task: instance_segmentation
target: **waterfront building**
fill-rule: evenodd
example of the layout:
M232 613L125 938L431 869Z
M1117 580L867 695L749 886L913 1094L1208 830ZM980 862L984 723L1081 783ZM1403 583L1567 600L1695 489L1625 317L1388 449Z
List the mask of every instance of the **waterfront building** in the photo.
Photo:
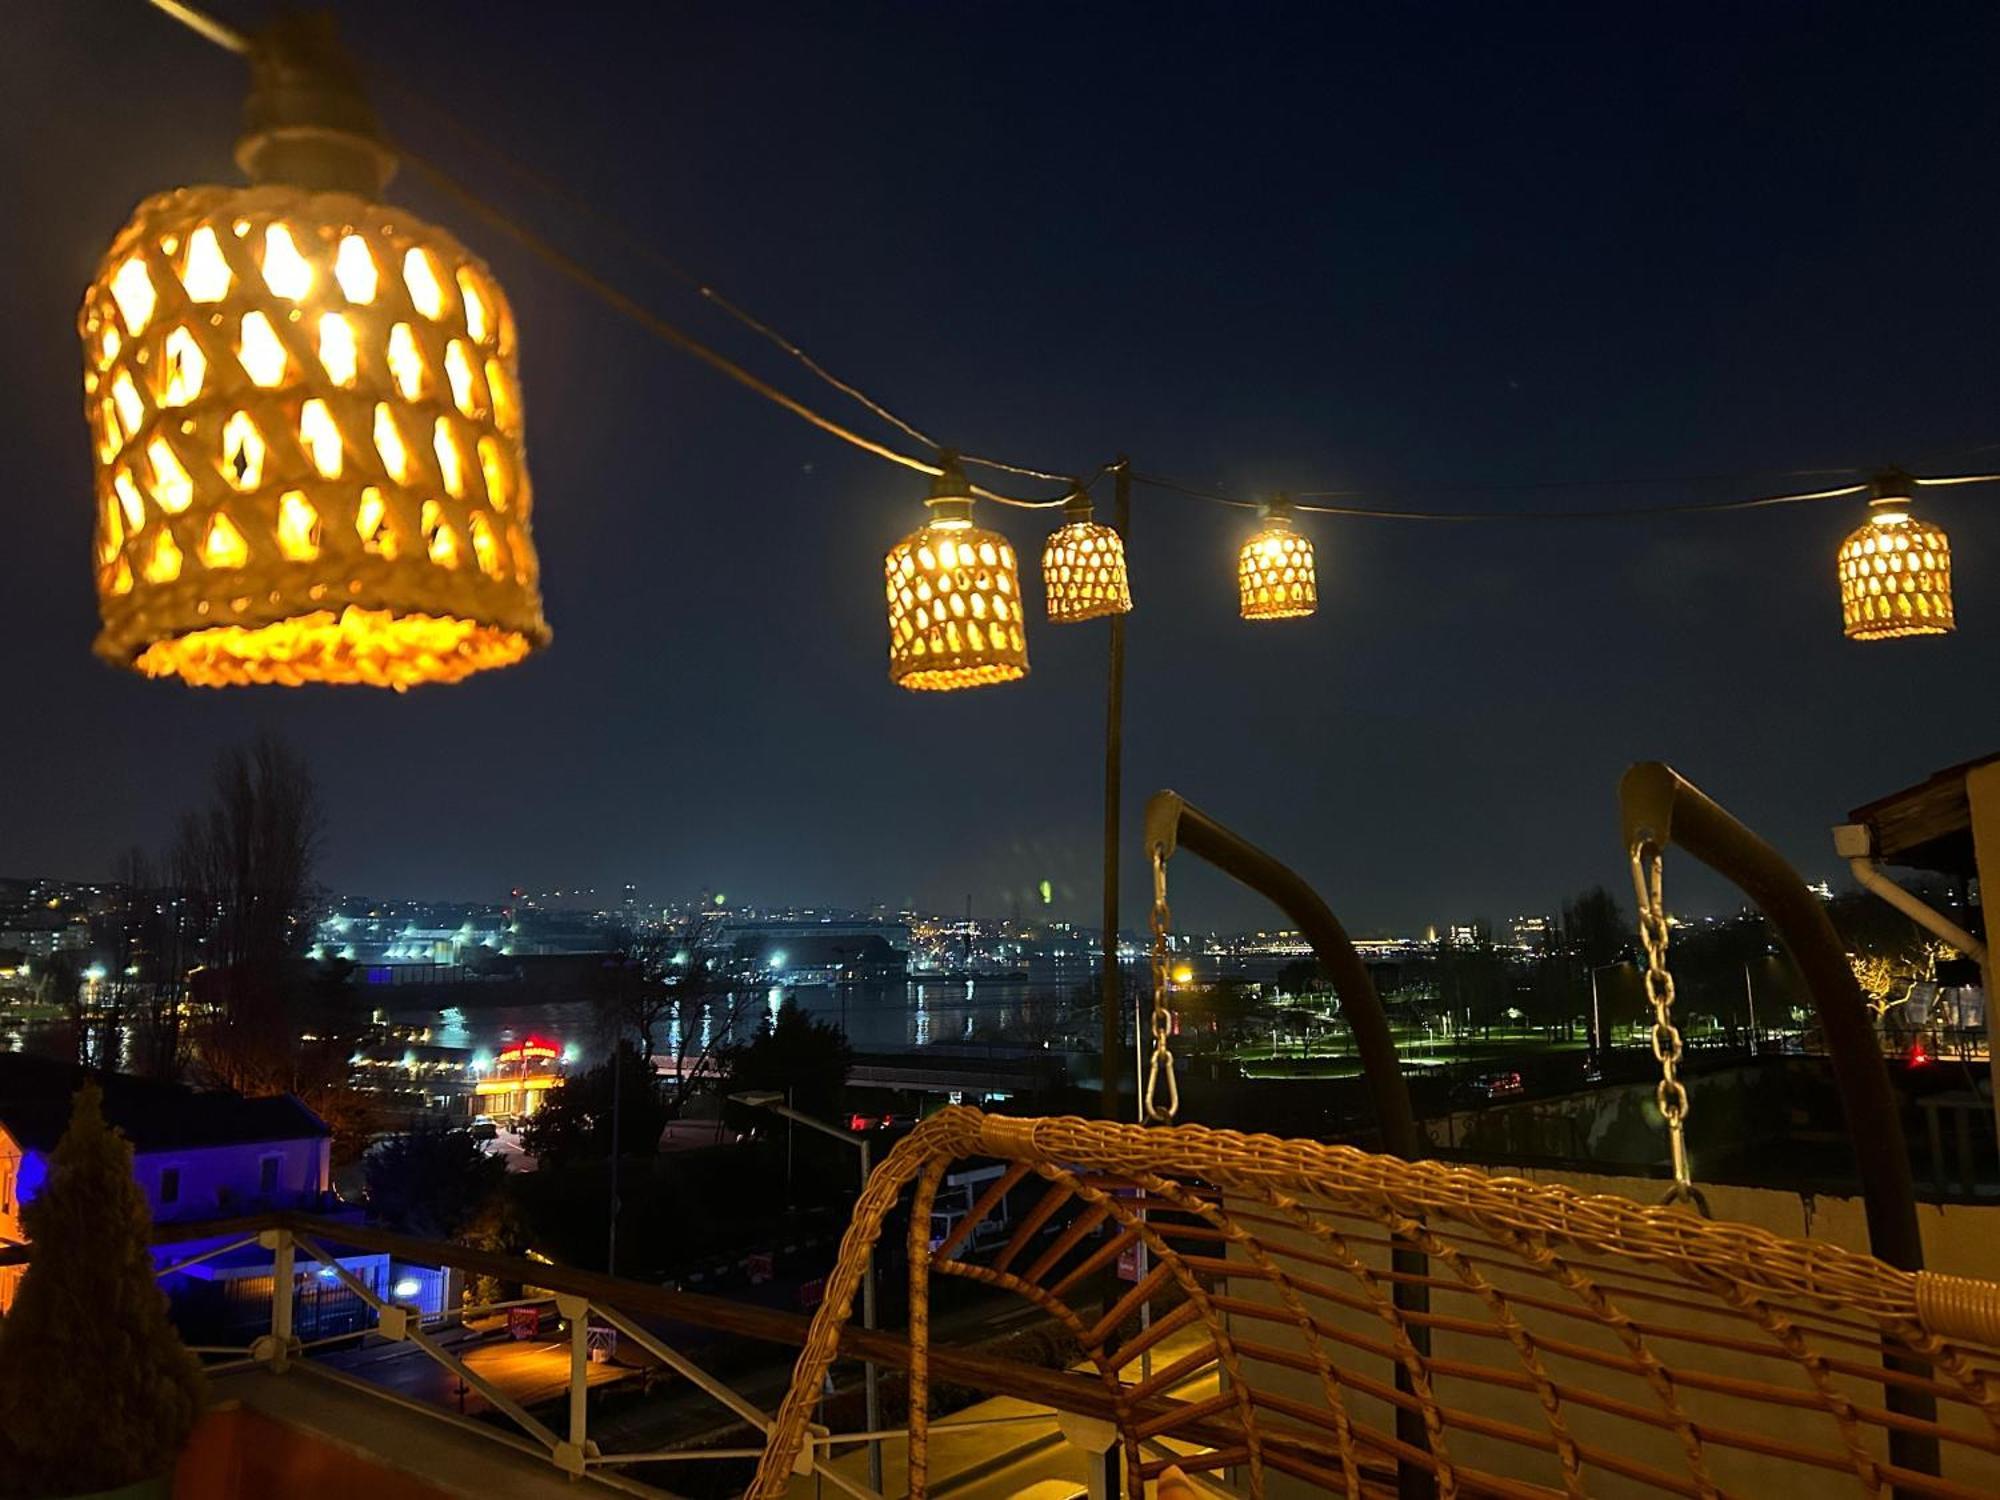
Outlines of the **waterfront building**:
M285 1210L340 1217L341 1208L330 1187L330 1127L292 1094L254 1098L117 1074L98 1074L106 1119L133 1144L134 1171L155 1224L176 1224ZM29 1055L0 1054L0 1249L27 1244L20 1211L46 1180L49 1157L68 1122L72 1098L84 1075L68 1064ZM217 1251L161 1277L182 1326L222 1331L267 1325L272 1292L273 1255L254 1243L225 1250L226 1238L180 1242L155 1254L162 1265ZM339 1263L372 1291L436 1315L446 1307L447 1276L435 1266L402 1265L385 1253L340 1251ZM302 1336L359 1326L367 1308L337 1277L302 1276L297 1298ZM0 1264L0 1313L10 1305L23 1267Z
M478 1078L473 1087L475 1107L483 1114L504 1118L530 1117L538 1110L547 1092L564 1081L562 1045L556 1040L532 1034L521 1041L499 1051L490 1070Z

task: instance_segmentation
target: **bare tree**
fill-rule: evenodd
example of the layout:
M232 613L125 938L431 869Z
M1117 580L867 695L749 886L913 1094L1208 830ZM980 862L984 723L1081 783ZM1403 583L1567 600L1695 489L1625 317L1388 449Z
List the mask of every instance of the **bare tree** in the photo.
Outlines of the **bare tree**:
M125 1039L125 1066L145 1076L177 1079L187 1067L186 975L193 962L184 903L155 860L135 846L118 859L112 876L119 898L105 916L96 937L97 947L114 958L106 984Z
M300 753L269 734L218 756L208 806L184 815L171 857L173 880L203 962L192 997L207 1013L197 1047L204 1070L214 1081L247 1093L306 1092L315 1082L304 1077L288 971L307 945L316 890L312 877L322 834L321 812L311 770Z
M721 1076L724 1051L731 1043L738 1014L749 997L715 969L712 950L719 923L712 915L699 914L664 923L642 935L632 935L621 962L614 965L599 996L600 1020L614 1044L626 1038L636 1041L643 1058L669 1058L662 1080L671 1118L678 1117L686 1100Z

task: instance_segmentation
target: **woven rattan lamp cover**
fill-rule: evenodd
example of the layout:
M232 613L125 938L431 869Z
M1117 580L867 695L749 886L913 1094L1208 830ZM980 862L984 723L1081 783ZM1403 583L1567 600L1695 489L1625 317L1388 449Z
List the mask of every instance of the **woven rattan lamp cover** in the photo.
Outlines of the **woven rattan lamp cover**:
M1048 537L1042 557L1042 570L1049 620L1058 623L1079 622L1103 616L1128 613L1132 606L1123 542L1116 529L1093 521L1087 497L1081 497L1066 507L1067 522Z
M970 517L973 496L962 474L948 460L932 487L930 522L892 546L885 559L891 681L911 690L952 690L1007 682L1024 678L1028 669L1016 554L1003 535L974 527Z
M1951 586L1951 558L1947 535L1934 524L1914 519L1910 511L1910 483L1905 475L1877 477L1868 520L1845 538L1838 556L1845 634L1849 639L1866 640L1951 632L1955 627Z
M1292 528L1290 503L1281 497L1263 507L1266 523L1243 544L1239 558L1239 594L1241 618L1248 620L1295 618L1313 615L1317 607L1315 564L1312 541Z
M513 663L550 638L539 602L511 311L489 271L449 235L410 214L353 195L274 185L178 189L144 202L113 244L79 314L96 469L96 568L103 627L95 649L111 662L200 684L339 682L404 687Z

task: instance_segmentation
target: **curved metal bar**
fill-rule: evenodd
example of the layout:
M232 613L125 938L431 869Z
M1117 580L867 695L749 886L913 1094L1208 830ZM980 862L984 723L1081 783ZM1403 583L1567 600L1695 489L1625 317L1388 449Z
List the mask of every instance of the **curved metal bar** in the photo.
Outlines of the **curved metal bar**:
M1418 1129L1406 1081L1378 993L1349 936L1324 900L1296 872L1191 805L1175 792L1163 789L1149 798L1144 819L1145 849L1170 855L1183 847L1269 900L1300 926L1337 991L1363 1066L1364 1078L1386 1152L1408 1161L1426 1156L1427 1140ZM1393 1289L1393 1303L1400 1312L1422 1314L1429 1311L1429 1288L1416 1280L1428 1274L1428 1258L1405 1238L1397 1236L1391 1264L1400 1277ZM1398 1462L1398 1494L1401 1500L1425 1500L1437 1490L1434 1476L1414 1463ZM1413 1448L1429 1450L1429 1436L1419 1412L1400 1406L1395 1416L1398 1439ZM1421 1360L1430 1357L1429 1327L1410 1325L1411 1341ZM1407 1394L1413 1390L1409 1370L1398 1364L1394 1373L1396 1387Z
M1890 1082L1859 986L1826 912L1800 876L1778 852L1667 765L1653 761L1629 767L1618 787L1625 850L1677 846L1737 885L1759 907L1801 972L1820 1022L1855 1155L1872 1254L1905 1271L1922 1271L1924 1258L1906 1141ZM1896 1429L1889 1436L1891 1462L1919 1473L1939 1473L1936 1438ZM1927 1421L1936 1420L1932 1397L1892 1385L1886 1392L1889 1409ZM1885 1365L1926 1374L1921 1366L1885 1350Z
M1801 972L1816 1010L1843 1105L1863 1193L1871 1253L1893 1266L1916 1272L1924 1263L1906 1142L1889 1080L1857 981L1822 904L1779 853L1668 766L1655 762L1630 767L1619 788L1622 830L1627 851L1641 844L1678 847L1736 884L1763 912Z
M1186 849L1270 900L1300 926L1335 987L1354 1038L1386 1152L1409 1161L1425 1157L1427 1143L1417 1127L1407 1085L1378 993L1345 929L1321 897L1295 872L1167 789L1149 799L1143 824L1147 851L1160 846L1169 857L1179 848Z

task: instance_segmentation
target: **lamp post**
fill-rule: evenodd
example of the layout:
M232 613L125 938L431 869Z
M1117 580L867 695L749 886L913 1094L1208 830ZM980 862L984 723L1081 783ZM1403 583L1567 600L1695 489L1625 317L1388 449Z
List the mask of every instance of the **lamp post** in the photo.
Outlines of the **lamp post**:
M1605 1040L1602 1026L1598 974L1607 969L1624 967L1630 960L1622 957L1611 962L1591 967L1589 971L1591 994L1591 1055L1601 1059L1605 1049Z
M869 1139L793 1109L778 1091L750 1091L730 1094L731 1101L751 1108L762 1109L853 1147L859 1151L862 1187L864 1191L872 1171L872 1151ZM878 1368L874 1360L864 1361L866 1428L872 1435L881 1431ZM877 1328L876 1275L874 1252L870 1247L863 1283L863 1328L872 1331ZM870 1488L880 1494L883 1485L881 1439L871 1435L869 1441Z

